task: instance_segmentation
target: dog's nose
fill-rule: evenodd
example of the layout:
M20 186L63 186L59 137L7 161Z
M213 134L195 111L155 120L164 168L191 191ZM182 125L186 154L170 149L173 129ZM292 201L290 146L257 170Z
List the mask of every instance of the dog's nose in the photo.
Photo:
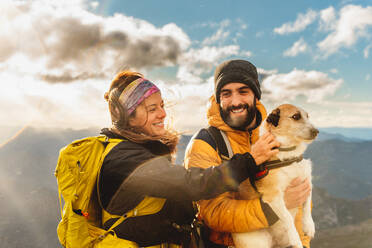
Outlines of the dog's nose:
M319 131L318 129L314 128L311 130L311 134L313 138L314 136L314 138L318 135Z

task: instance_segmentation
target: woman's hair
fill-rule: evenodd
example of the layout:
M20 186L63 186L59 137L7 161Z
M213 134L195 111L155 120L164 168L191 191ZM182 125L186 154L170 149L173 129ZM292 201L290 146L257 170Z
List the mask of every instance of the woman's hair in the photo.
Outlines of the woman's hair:
M112 81L108 92L105 93L104 98L108 102L112 123L111 131L117 133L131 141L138 143L143 143L147 141L154 140L159 140L168 146L171 152L175 151L178 140L178 133L170 129L166 128L165 134L160 136L152 136L142 133L139 127L133 127L129 125L129 119L136 117L136 109L129 115L127 108L120 103L119 98L124 89L133 81L139 78L143 78L143 75L137 72L126 70L118 73Z

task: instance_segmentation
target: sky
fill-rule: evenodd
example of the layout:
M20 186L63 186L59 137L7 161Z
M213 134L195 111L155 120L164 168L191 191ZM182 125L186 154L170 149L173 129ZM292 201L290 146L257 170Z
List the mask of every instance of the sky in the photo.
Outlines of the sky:
M280 104L289 103L302 107L308 112L313 123L318 127L372 127L372 59L372 0L356 1L296 0L280 1L272 0L254 1L234 0L176 1L149 1L105 0L101 1L73 0L60 1L54 0L15 1L1 0L0 5L0 75L2 87L0 94L0 126L26 126L69 128L77 129L110 126L110 120L106 103L103 96L116 72L125 69L136 70L160 87L167 106L167 122L178 131L191 133L207 125L206 112L209 97L213 94L213 73L217 65L228 59L245 59L257 66L262 92L262 102L269 112Z

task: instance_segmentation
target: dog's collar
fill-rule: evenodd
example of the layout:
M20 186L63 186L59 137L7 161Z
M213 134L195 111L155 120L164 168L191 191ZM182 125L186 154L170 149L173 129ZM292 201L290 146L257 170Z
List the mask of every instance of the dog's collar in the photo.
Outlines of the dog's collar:
M278 160L268 161L262 164L263 168L269 170L275 169L283 167L288 166L295 162L299 162L303 160L303 156L301 154L300 156L285 160L281 161L282 160Z
M299 162L303 160L303 155L300 155L300 156L285 160L282 161L278 159L279 160L268 161L258 166L259 168L259 172L255 174L255 179L258 180L266 176L269 172L269 170L276 169L283 167L288 166L295 162Z
M296 149L298 147L296 146L292 146L290 147L282 147L284 148L280 147L278 148L280 152L281 151L292 151Z

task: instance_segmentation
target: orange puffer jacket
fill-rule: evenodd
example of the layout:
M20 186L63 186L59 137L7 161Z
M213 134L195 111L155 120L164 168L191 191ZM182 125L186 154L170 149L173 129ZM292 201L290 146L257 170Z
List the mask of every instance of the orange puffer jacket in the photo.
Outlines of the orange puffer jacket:
M199 201L200 212L199 217L213 230L210 236L210 240L218 244L233 245L233 241L231 237L230 233L235 232L248 232L267 227L277 220L273 217L273 213L270 207L262 202L260 198L249 200L238 200L238 193L232 192L227 192L213 199ZM219 107L213 95L210 99L210 104L207 115L209 125L224 131L226 133L234 153L245 153L251 151L251 141L253 144L259 139L259 127L252 130L251 134L247 131L239 131L231 128L224 122L220 115ZM185 164L186 168L195 167L207 168L213 166L219 165L222 161L217 151L206 141L196 135L191 141L187 148L185 156ZM301 220L302 210L296 215L296 226L304 246L309 247L310 238L303 235L301 228ZM256 105L258 110L261 114L262 120L266 118L266 111L263 105L258 101Z

